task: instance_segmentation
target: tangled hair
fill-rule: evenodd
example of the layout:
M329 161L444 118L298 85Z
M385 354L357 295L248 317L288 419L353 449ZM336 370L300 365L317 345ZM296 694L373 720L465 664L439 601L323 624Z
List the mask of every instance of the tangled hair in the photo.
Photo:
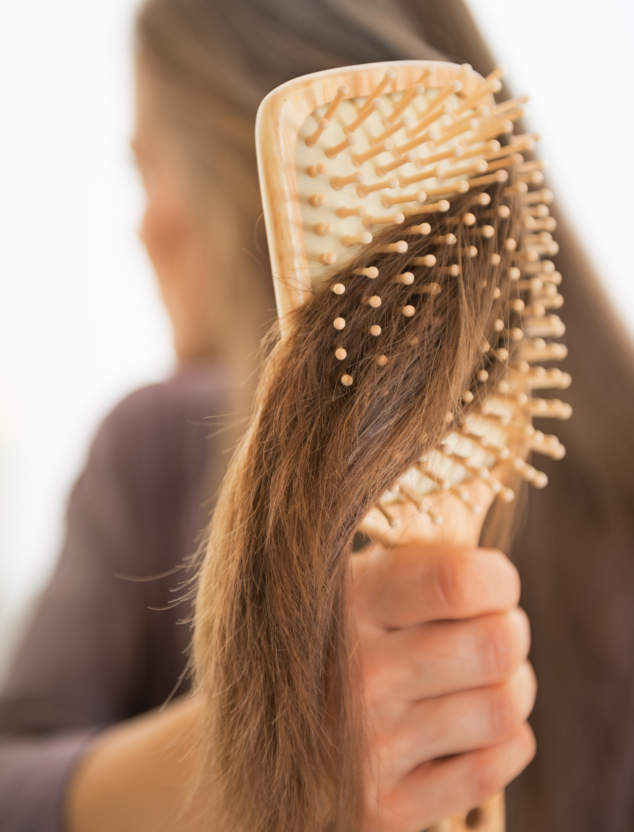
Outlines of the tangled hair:
M527 499L526 526L509 551L522 572L523 604L533 624L532 656L541 689L531 720L540 750L537 759L506 793L510 827L519 831L556 828L561 832L579 832L605 826L631 828L634 718L634 676L629 658L634 621L631 601L634 519L634 363L631 337L611 307L594 269L560 209L556 209L560 253L553 259L566 280L566 303L562 311L570 354L561 367L575 379L567 395L576 415L568 423L540 422L543 431L557 433L569 452L562 461L542 463L551 483L545 491L533 491ZM466 61L484 76L496 66L464 0L241 0L227 4L212 0L144 0L137 23L137 48L148 61L164 107L192 167L192 176L232 206L241 224L230 253L230 269L210 279L226 282L231 342L243 360L250 357L274 309L268 267L249 254L260 206L255 157L254 126L257 105L272 88L300 75L339 66L412 58ZM210 727L220 718L231 697L237 703L249 695L245 681L253 670L255 646L242 650L247 637L231 642L213 658L213 652L241 618L240 591L234 583L247 569L231 557L245 548L245 532L231 522L236 510L227 486L217 515L212 548L202 579L197 642L198 680L209 701ZM259 801L269 782L263 774L275 750L260 757L236 742L236 754L226 771L225 788L236 786L235 809L249 787L269 826L273 801L279 801L279 790ZM230 477L241 495L250 489L245 446ZM482 541L499 547L500 524L491 521L501 508L497 501L487 516ZM240 727L237 721L219 732L218 769ZM254 711L262 695L254 683L253 727L263 718ZM297 772L308 782L314 775L302 772L303 757L297 754ZM286 589L296 578L279 564ZM267 771L283 784L282 764ZM258 419L267 398L266 388L260 388ZM211 672L226 680L214 687ZM219 782L219 803L228 800ZM251 747L264 743L265 730ZM226 603L220 591L232 589ZM312 391L301 391L307 404Z
M241 413L249 413L258 373L258 346L276 314L266 247L255 152L254 127L258 105L271 90L290 79L332 67L408 58L443 59L442 55L418 38L408 17L394 0L234 0L228 4L215 0L143 0L137 18L135 32L138 64L146 69L154 117L175 142L186 165L188 194L195 203L221 260L209 278L209 292L205 302L223 310L223 316L215 315L210 348L230 369L237 386L232 407Z
M349 558L354 532L369 509L397 478L447 433L447 413L460 413L463 394L483 365L482 338L495 339L490 327L502 303L494 289L510 264L506 253L498 267L488 266L496 241L485 241L479 258L463 258L461 277L449 277L442 271L451 254L435 247L437 266L423 269L414 285L406 286L393 280L413 258L433 250L428 237L414 237L407 255L379 253L383 246L400 238L404 228L421 220L415 217L377 236L358 259L331 278L331 284L344 281L348 289L340 296L326 290L293 313L289 334L272 349L260 386L254 420L232 463L220 495L198 592L194 652L198 688L205 698L207 761L212 779L206 785L215 802L214 819L220 828L243 832L349 831L356 828L363 794L361 775L363 725L356 690L355 638L348 609ZM344 316L348 362L343 371L334 354L342 339L332 320ZM461 246L463 231L439 218L430 237L453 229ZM379 263L379 277L371 282L353 271ZM439 294L415 295L415 288L436 281L442 286ZM380 309L369 308L366 295L375 293L383 299ZM400 312L407 303L416 303L417 313L409 319ZM376 361L378 340L389 360L384 366ZM370 325L377 322L383 327L380 340L369 334ZM465 209L464 197L452 205L452 216ZM342 371L354 377L352 387L340 383Z

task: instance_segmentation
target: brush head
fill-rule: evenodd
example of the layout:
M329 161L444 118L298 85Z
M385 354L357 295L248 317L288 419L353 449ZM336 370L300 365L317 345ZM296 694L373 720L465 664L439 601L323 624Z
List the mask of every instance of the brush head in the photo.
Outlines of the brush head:
M549 258L557 252L549 210L552 194L543 188L542 163L524 158L535 147L536 135L513 136L514 123L524 115L525 97L497 105L493 96L501 88L499 68L483 79L469 67L437 62L405 61L327 71L288 82L266 98L258 114L257 147L267 230L282 332L291 326L291 312L315 294L332 310L329 382L336 394L354 397L360 381L370 374L378 396L389 396L401 373L426 372L416 361L417 349L431 338L443 350L443 321L464 302L466 287L479 290L469 296L484 323L471 373L451 403L439 443L410 466L367 516L365 530L386 536L413 513L441 526L443 499L453 495L473 516L480 516L493 498L512 501L511 481L517 477L543 488L547 478L525 460L531 450L559 459L565 451L555 437L545 436L531 426L533 417L568 418L571 408L557 399L531 398L534 388L565 388L571 382L567 374L533 365L563 358L566 349L555 341L565 330L556 312L564 301L557 291L560 277ZM421 536L417 521L411 534Z

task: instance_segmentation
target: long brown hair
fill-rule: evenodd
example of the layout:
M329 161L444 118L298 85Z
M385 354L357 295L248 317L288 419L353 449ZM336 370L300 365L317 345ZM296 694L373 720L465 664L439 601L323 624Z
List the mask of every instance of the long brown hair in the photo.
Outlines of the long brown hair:
M562 217L558 215L560 252L556 263L564 275L566 303L562 311L570 352L565 368L574 378L568 397L576 413L569 424L552 426L569 450L564 461L543 465L551 480L547 490L530 495L526 524L511 551L523 575L523 602L533 622L533 659L541 685L533 721L539 749L536 761L509 791L509 820L513 829L576 830L632 828L631 785L634 775L634 678L629 659L630 634L634 635L633 575L634 521L634 364L631 343L605 298L594 273ZM258 291L260 324L244 326L253 344L264 330L263 320L271 317L270 279L253 236L260 210L256 177L253 124L258 101L271 89L291 77L334 66L402 58L443 58L468 62L485 75L494 63L462 0L312 0L238 0L230 4L200 0L149 0L140 13L138 29L139 48L147 57L161 85L162 98L195 170L233 206L242 224L234 254L235 271L214 277Z
M197 683L205 704L209 794L214 798L214 821L222 828L260 832L348 832L359 827L363 796L363 729L348 600L349 560L354 534L365 514L389 486L447 433L447 413L457 418L463 406L462 395L488 360L481 350L482 339L494 339L493 321L503 311L506 293L495 293L501 282L507 290L511 255L506 251L498 268L487 258L476 265L464 258L460 277L441 277L452 255L446 250L434 267L424 270L420 282L442 281L442 292L417 303L416 315L408 319L400 310L416 296L394 279L414 257L436 250L429 238L419 237L405 254L383 255L379 251L420 220L413 216L405 225L385 230L351 264L331 278L332 285L344 280L349 286L341 297L328 291L311 299L294 314L289 333L278 343L265 368L255 418L234 459L220 495L198 590L194 650ZM344 386L335 352L340 334L331 323L341 316L346 322L346 343L354 385ZM383 298L379 314L364 302L368 280L354 271L379 264L380 274L371 287ZM434 221L434 236L456 228L445 216ZM378 322L382 329L381 355L369 327ZM494 360L489 370L494 385L503 365ZM471 196L458 199L452 209L458 216ZM492 187L494 208L502 185Z
M409 21L392 0L336 0L299 0L211 2L207 0L148 0L139 11L136 27L137 53L149 70L157 115L172 133L189 168L191 185L203 213L220 210L231 216L236 233L223 243L224 272L210 276L218 290L223 309L218 336L222 354L250 398L256 383L260 341L276 315L266 249L254 143L254 121L259 103L270 90L292 78L330 67L398 58L441 58L440 54L410 33Z
M567 423L539 422L538 428L558 435L567 449L567 456L560 462L544 461L542 467L549 477L549 486L542 492L530 491L523 523L510 552L522 575L522 604L530 616L533 636L531 656L540 686L531 722L537 738L537 758L507 790L508 826L516 832L606 830L624 832L634 825L632 790L634 779L634 602L634 349L631 337L611 306L594 268L562 212L555 206L560 253L553 259L564 277L565 304L561 312L570 354L561 367L572 375L573 385L565 394L573 409L573 418ZM417 24L418 32L435 47L487 74L496 64L462 0L398 0Z

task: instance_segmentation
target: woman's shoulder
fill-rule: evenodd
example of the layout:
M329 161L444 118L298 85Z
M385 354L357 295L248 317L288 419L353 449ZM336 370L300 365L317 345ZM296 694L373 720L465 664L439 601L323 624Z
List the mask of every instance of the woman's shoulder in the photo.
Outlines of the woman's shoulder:
M90 461L93 465L103 466L124 477L129 484L138 479L151 480L160 473L163 477L169 473L175 477L185 468L198 465L204 450L207 437L213 433L227 412L230 387L226 372L215 364L202 363L180 369L166 381L145 386L126 396L104 419L93 443Z
M197 364L180 368L167 380L147 385L132 392L119 402L103 421L102 431L116 434L120 431L137 430L146 431L149 423L179 423L192 417L208 418L221 415L230 387L226 370L211 362Z

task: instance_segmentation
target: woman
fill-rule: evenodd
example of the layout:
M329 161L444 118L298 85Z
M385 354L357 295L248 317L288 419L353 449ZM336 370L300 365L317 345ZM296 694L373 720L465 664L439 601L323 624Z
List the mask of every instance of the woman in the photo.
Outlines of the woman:
M253 145L253 121L257 105L267 91L288 78L329 66L408 57L442 57L414 34L416 25L434 34L451 32L458 55L486 73L488 58L462 4L411 4L409 22L395 3L224 3L157 1L147 4L139 20L139 112L135 145L148 189L148 206L143 235L156 269L173 323L177 350L185 361L213 355L238 383L253 377L255 347L274 306L260 248L247 255L259 212ZM14 672L4 699L3 730L23 735L65 729L53 739L6 742L2 753L13 773L3 784L3 802L13 814L14 829L61 829L62 803L70 830L155 828L159 819L175 827L197 816L195 805L179 814L189 771L183 759L196 718L194 700L135 721L128 718L162 702L186 663L179 652L188 639L161 612L162 632L139 620L157 583L115 584L112 571L146 575L167 570L193 550L194 529L202 527L186 515L200 500L177 488L182 509L170 519L160 507L176 505L167 493L120 516L128 494L145 494L149 483L163 482L172 456L188 462L178 467L184 483L200 485L201 436L186 438L183 421L197 422L208 414L244 408L246 382L235 391L216 377L215 402L166 388L143 394L124 406L140 415L115 411L127 441L118 453L123 465L110 465L112 448L100 434L92 458L98 494L108 472L114 514L96 517L91 529L107 527L114 515L119 528L147 516L149 523L136 537L144 540L164 528L180 528L182 536L160 559L155 538L148 561L140 561L128 539L110 543L106 553L123 552L122 563L106 558L94 586L114 588L101 609L120 638L104 638L103 626L88 630L81 665L94 684L87 697L81 682L70 697L62 684L42 697L48 710L35 720L24 704L31 697L33 657L49 650L58 683L64 650L37 639L49 621L39 616L22 656L23 675ZM356 603L358 629L372 634L364 643L369 679L395 678L395 668L411 665L412 650L422 664L442 642L450 659L432 668L436 686L416 692L436 705L469 696L475 735L453 764L418 769L433 776L421 780L396 779L384 802L409 819L393 829L419 829L438 817L472 805L513 777L533 754L530 736L520 727L532 701L532 680L526 670L527 628L522 614L515 611L518 589L515 575L499 556L482 553L400 551L378 554L383 590ZM125 465L143 432L148 414L173 414L148 441L148 458L163 467L159 477L151 470L131 489ZM408 605L417 609L405 632L421 637L406 650L380 650L387 643L385 611ZM504 734L487 733L487 703L474 704L475 690L506 695L514 713ZM539 795L556 789L540 782L530 795L536 828L566 829L570 818L559 807L542 801ZM404 574L444 600L443 588L467 587L441 610L423 599L400 594L415 583L398 579ZM16 796L32 778L35 756L40 767L39 787L28 806ZM68 574L77 568L67 557L54 585L68 587ZM67 621L68 630L84 628L92 619L90 610ZM402 702L403 691L389 685L382 704ZM424 721L403 731L425 745ZM187 447L172 453L160 439L178 436ZM196 402L186 416L171 404L175 400ZM128 719L119 726L91 737L99 725ZM441 734L451 739L452 719L446 710ZM220 433L207 459L218 464ZM232 280L206 280L209 267ZM51 715L50 701L59 693L63 707ZM206 493L213 493L214 472L209 470ZM427 746L428 759L447 752ZM518 803L520 820L527 817L526 803ZM590 305L581 297L580 322ZM155 402L166 391L167 408ZM89 561L92 539L82 549ZM46 688L51 677L43 676L39 687ZM466 653L474 662L455 661ZM456 619L443 625L433 619Z
M251 5L227 11L222 4L149 2L138 20L137 122L133 145L149 197L141 235L154 265L173 327L176 351L185 369L169 383L135 394L111 415L100 432L71 506L69 537L59 568L4 693L2 724L15 738L4 745L5 772L0 803L13 829L136 830L194 825L199 808L185 803L194 761L197 700L188 700L136 720L129 717L164 703L184 669L188 629L174 627L176 617L187 617L187 608L168 614L145 609L166 606L168 581L122 581L167 572L193 551L196 530L204 521L194 513L204 494L216 491L222 444L232 440L220 431L211 442L208 472L202 471L206 416L245 407L257 345L274 310L265 257L244 253L260 213L252 128L257 104L269 88L290 77L330 65L405 56L407 49L423 57L433 54L414 39L396 48L403 27L390 4L377 4L366 34L355 3L342 10L322 3ZM532 737L523 723L533 703L534 681L525 660L529 639L525 615L516 609L519 592L516 572L499 553L405 549L372 553L372 576L382 576L382 582L360 581L355 597L358 627L363 636L367 689L375 692L370 714L382 735L383 790L378 796L392 826L404 814L417 830L443 815L477 804L515 776L532 755ZM417 761L465 751L455 759L423 768L401 761L417 745ZM403 719L404 704L413 696L426 699L427 713ZM452 729L457 711L473 711L470 736ZM391 596L389 576L413 589ZM399 734L410 743L402 753L392 753ZM409 670L415 656L427 666L425 674ZM312 56L296 37L311 33ZM358 574L366 573L366 555L354 559ZM265 16L277 10L281 20L271 27ZM407 633L402 647L390 629ZM251 29L240 17L245 10L251 15ZM499 712L509 715L497 725L492 715ZM221 378L220 369L232 379L233 389ZM97 729L114 721L118 726L98 733ZM433 736L426 731L433 711ZM290 46L284 54L275 37Z

